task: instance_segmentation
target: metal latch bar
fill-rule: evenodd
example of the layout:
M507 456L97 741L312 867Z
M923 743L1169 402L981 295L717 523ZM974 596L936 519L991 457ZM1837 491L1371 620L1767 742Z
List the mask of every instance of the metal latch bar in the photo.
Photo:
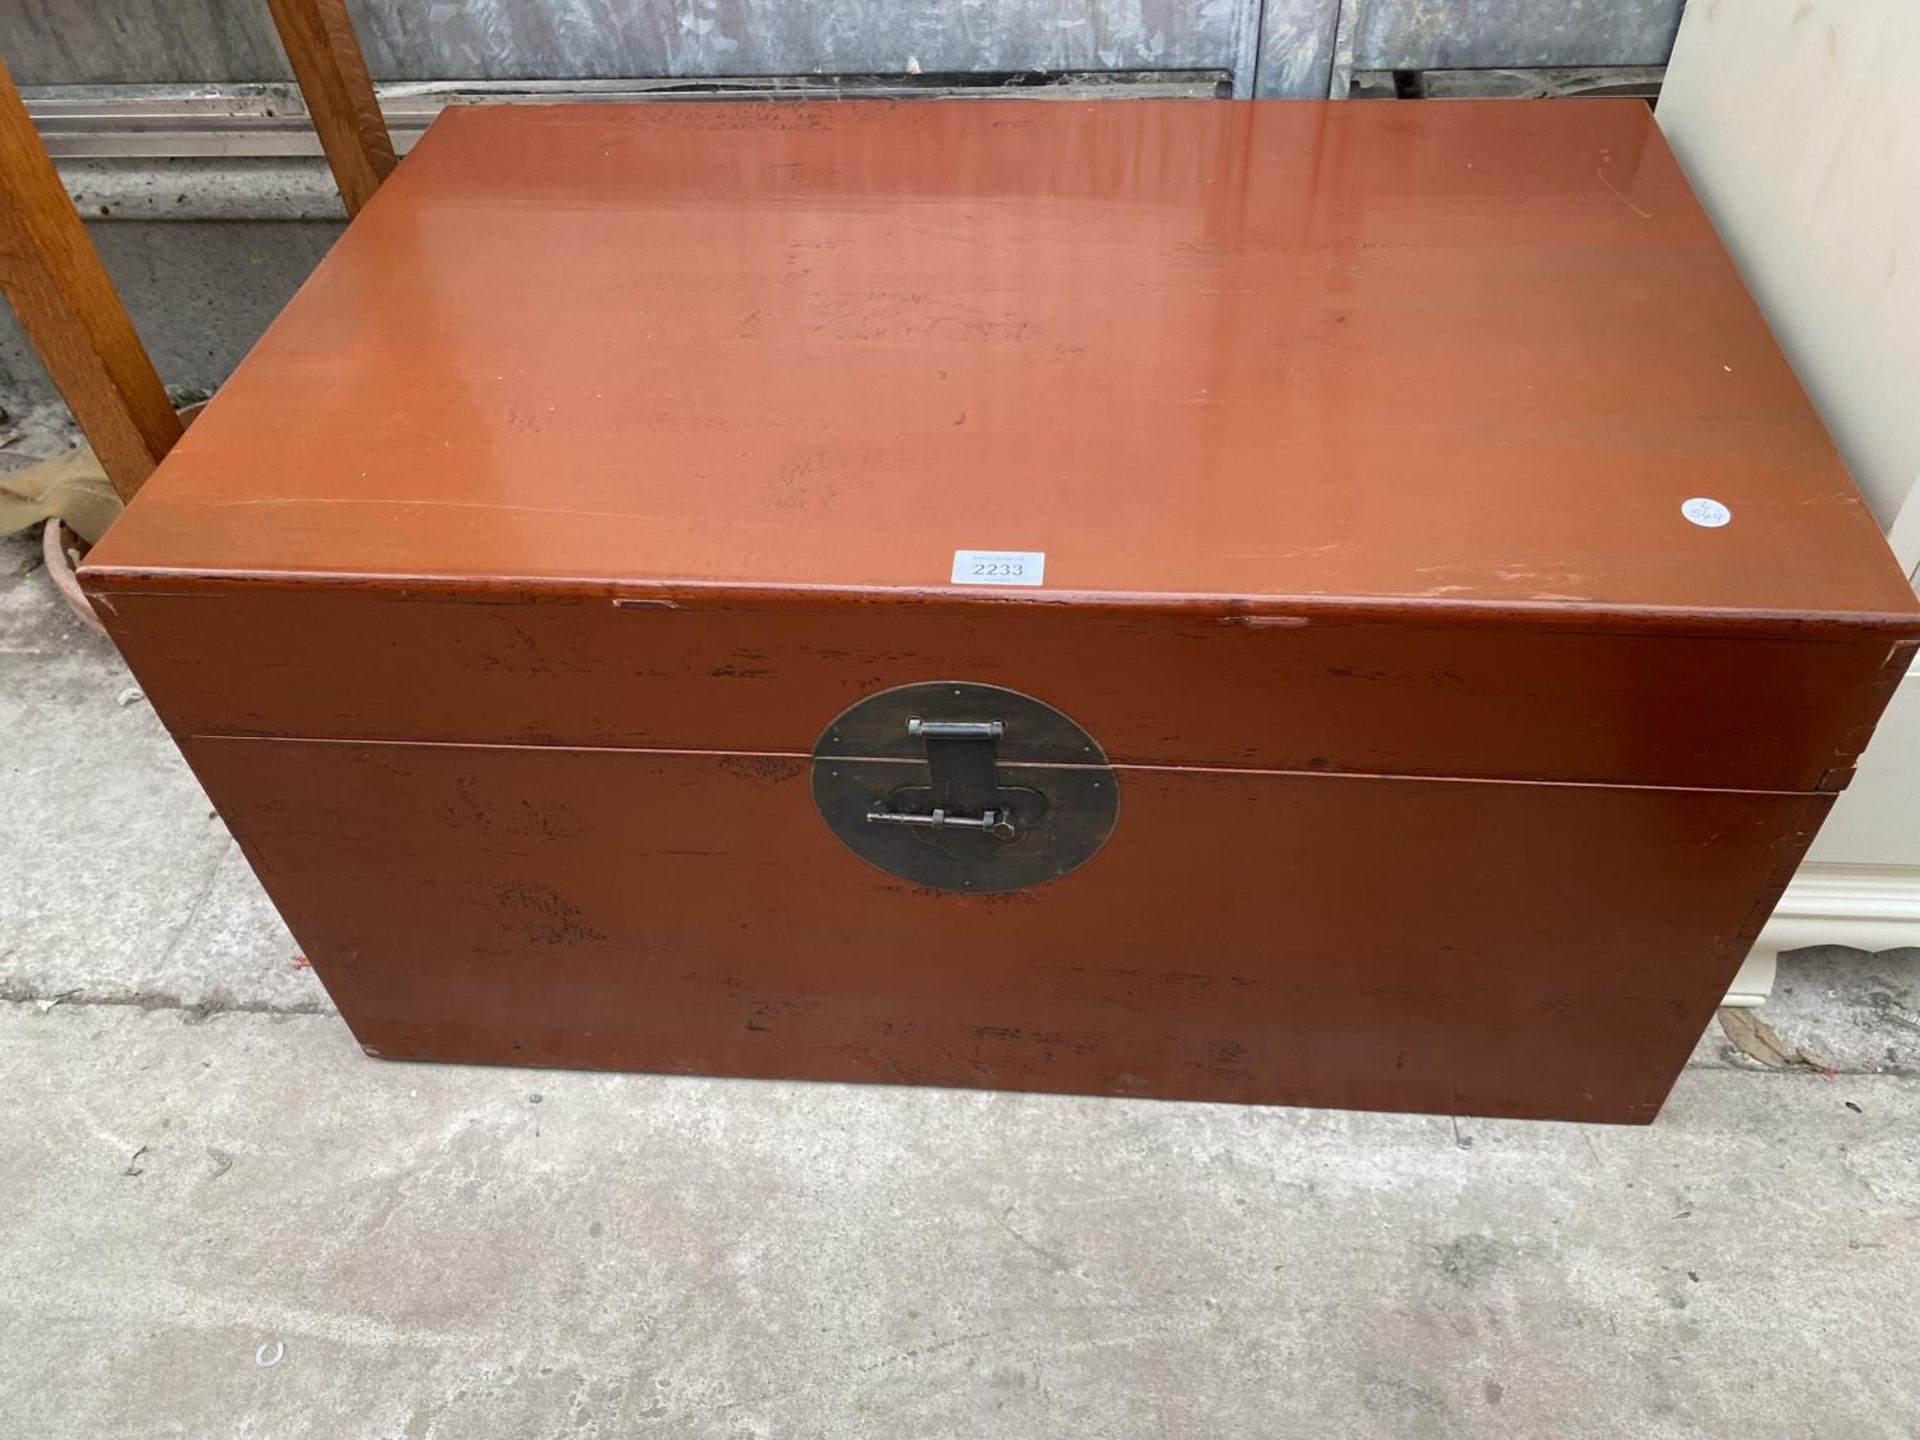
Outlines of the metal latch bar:
M949 815L944 809L936 808L929 814L900 813L887 811L868 811L867 822L930 828L958 828L980 830L997 838L1010 840L1016 838L1018 832L1011 816L1006 812L988 809L979 818Z
M925 739L998 739L1004 737L1005 723L999 720L983 721L931 721L911 716L907 722L908 735Z

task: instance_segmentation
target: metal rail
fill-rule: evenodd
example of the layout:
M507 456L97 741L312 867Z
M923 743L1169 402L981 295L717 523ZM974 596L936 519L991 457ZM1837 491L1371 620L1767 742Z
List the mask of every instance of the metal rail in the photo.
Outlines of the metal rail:
M1056 74L791 77L714 80L687 79L527 82L404 82L375 87L396 151L404 153L442 109L450 105L504 103L642 103L681 99L760 101L775 99L983 99L1006 98L1081 100L1097 97L1214 99L1231 93L1231 75L1225 70L1066 72ZM310 157L322 152L298 88L288 83L213 86L42 87L26 94L27 109L54 158Z

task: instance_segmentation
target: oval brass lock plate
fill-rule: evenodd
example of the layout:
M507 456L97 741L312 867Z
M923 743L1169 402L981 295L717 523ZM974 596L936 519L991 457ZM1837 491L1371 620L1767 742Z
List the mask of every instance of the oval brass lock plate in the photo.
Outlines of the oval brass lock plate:
M965 893L1005 892L1044 883L1080 867L1104 845L1118 816L1116 777L1095 739L1062 712L1032 697L997 686L937 680L876 693L850 707L826 727L813 750L812 786L815 803L832 832L860 858L913 884Z

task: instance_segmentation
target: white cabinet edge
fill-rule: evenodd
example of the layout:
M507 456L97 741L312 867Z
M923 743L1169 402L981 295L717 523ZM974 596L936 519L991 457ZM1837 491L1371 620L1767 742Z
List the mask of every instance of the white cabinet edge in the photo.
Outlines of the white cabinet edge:
M1813 946L1839 945L1871 952L1920 946L1920 867L1808 864L1796 874L1729 989L1725 1005L1752 1006L1762 1003L1772 989L1776 959L1781 952Z

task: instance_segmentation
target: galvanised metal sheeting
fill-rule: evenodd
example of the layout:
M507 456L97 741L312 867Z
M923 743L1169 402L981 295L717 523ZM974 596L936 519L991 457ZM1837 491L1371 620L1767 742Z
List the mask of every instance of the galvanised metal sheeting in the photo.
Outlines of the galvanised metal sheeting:
M1665 64L1686 0L1361 0L1354 8L1354 68L1375 70L1633 66Z
M1143 69L1251 69L1261 0L643 0L349 0L361 42L375 79L561 79L969 71ZM20 84L237 82L289 78L264 0L0 0L0 30L8 63Z
M1103 70L1228 70L1239 95L1318 97L1340 88L1346 70L1552 66L1658 65L1664 61L1685 0L1108 0L349 0L371 70L380 80L505 80ZM289 77L263 0L0 0L0 43L17 82L24 85L236 83Z

